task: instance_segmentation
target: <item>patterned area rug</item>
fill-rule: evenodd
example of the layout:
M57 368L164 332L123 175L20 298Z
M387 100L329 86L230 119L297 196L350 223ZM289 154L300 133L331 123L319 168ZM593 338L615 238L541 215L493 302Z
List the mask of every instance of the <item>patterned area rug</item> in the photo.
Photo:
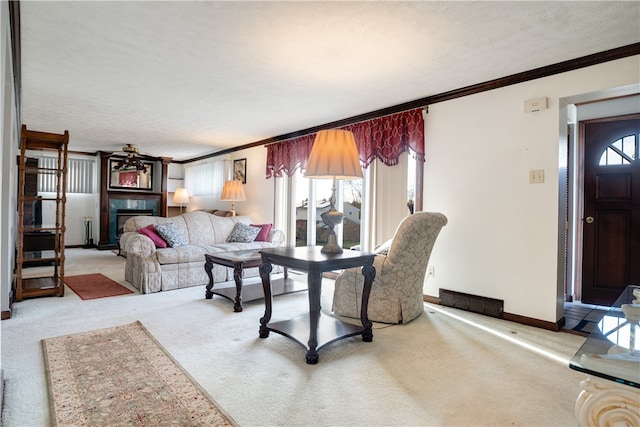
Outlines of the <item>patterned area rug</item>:
M139 321L127 325L43 340L43 347L50 394L52 420L59 426L150 426L169 425L192 426L233 426L237 424L173 359L148 332Z
M65 284L70 288L83 300L87 300L133 293L134 292L103 275L98 273L99 274L90 274L74 276L66 276L64 280Z

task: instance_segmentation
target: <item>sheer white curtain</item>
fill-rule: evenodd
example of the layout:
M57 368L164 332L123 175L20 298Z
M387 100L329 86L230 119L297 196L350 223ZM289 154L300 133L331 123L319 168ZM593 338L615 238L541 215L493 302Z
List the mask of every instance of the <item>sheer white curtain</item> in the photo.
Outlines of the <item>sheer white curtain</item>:
M375 193L375 202L371 204L371 209L372 223L374 226L372 243L374 247L383 243L393 237L395 230L399 224L409 213L407 206L407 192L408 154L404 153L400 156L398 164L392 167L387 166L376 160L374 168L372 172L375 176L375 184L372 189Z
M184 166L185 176L185 186L190 196L220 196L225 181L231 177L231 162L228 160L206 160L204 161L191 163Z

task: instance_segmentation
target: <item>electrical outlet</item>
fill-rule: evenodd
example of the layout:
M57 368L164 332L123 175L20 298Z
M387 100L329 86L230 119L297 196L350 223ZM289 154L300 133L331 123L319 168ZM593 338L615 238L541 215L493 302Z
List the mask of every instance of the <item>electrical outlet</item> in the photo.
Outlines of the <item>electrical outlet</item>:
M434 277L435 273L434 275L435 270L434 266L428 266L427 273L427 277Z

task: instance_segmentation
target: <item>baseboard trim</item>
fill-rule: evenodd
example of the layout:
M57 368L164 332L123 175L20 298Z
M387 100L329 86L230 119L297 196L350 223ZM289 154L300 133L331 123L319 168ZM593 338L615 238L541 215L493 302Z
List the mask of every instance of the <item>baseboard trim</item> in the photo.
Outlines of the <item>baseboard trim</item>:
M439 305L440 305L440 301L439 297L430 296L430 295L423 294L423 301L434 304Z
M564 317L557 322L551 322L519 315L505 312L502 317L507 320L526 325L540 328L557 332L561 330L564 325L565 321Z
M503 320L506 320L525 325L557 332L561 330L565 323L564 317L557 322L551 322L529 317L505 312L503 314ZM423 294L423 301L441 306L439 297Z

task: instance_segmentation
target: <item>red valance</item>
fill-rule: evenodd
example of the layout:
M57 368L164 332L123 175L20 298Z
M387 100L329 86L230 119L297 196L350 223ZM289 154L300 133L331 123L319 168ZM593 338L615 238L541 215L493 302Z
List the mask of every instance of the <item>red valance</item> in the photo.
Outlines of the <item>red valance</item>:
M397 164L402 153L410 150L418 161L425 162L424 139L424 121L421 109L415 109L345 126L340 129L352 131L354 134L361 164L366 169L376 157L387 166L392 166ZM287 176L292 176L298 168L304 169L315 139L315 134L309 134L267 146L267 158L266 177L282 177L284 172Z

